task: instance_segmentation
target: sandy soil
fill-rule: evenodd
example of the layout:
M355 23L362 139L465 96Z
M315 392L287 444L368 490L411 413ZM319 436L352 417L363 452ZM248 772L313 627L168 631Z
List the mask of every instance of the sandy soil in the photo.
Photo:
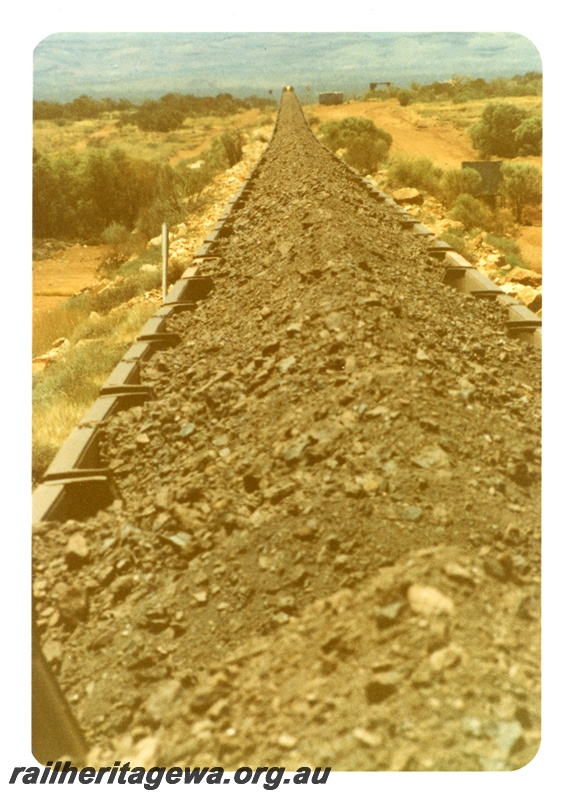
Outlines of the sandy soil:
M107 246L82 246L77 244L58 252L54 258L33 261L33 319L34 325L38 324L43 315L55 308L69 297L96 281L98 268L101 260L107 251Z
M524 258L529 265L529 268L536 272L542 273L542 227L538 226L524 226L521 231L518 241Z

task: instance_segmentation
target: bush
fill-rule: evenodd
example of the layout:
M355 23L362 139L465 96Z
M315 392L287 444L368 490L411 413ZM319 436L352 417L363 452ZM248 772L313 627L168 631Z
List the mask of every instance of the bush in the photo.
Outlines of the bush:
M394 157L389 168L389 176L398 187L410 187L423 190L435 196L439 195L440 189L440 182L443 173L442 169L435 166L431 160L425 157L412 157L401 155Z
M344 160L353 167L363 174L371 174L375 172L381 163L387 159L388 147L385 141L381 140L374 140L363 137L351 139L344 155Z
M221 136L221 142L224 148L228 161L228 165L231 167L238 163L242 159L243 153L243 143L241 133L237 131L225 131Z
M129 230L122 224L114 222L104 229L101 237L103 242L114 247L121 247L128 241L131 235Z
M518 74L512 78L496 78L490 81L480 78L474 78L463 76L455 76L449 81L436 81L425 86L413 81L409 90L400 90L395 87L390 87L387 93L383 92L372 92L369 96L399 96L401 91L409 93L409 102L427 102L450 101L456 103L477 99L499 97L540 96L542 92L542 77L540 73L530 72L522 76Z
M519 244L514 240L507 237L501 236L494 233L489 233L485 238L485 242L491 245L504 253L508 264L513 267L517 266L523 268L528 268L527 264L523 259Z
M486 158L493 156L508 158L514 158L518 153L518 145L515 138L515 132L527 117L527 112L515 105L504 103L491 103L486 106L479 122L469 128L473 146L478 150L481 157Z
M42 355L51 349L54 341L61 337L70 339L77 325L90 313L76 303L65 302L41 316L41 325L34 326L33 334L32 357L36 357Z
M381 140L385 142L388 150L392 143L392 137L389 133L382 129L377 127L373 121L369 119L360 117L347 117L343 119L329 122L322 126L323 142L334 152L341 148L348 147L349 143L353 140L361 138L366 138L372 140Z
M514 236L515 226L515 219L511 210L506 208L498 207L494 212L491 227L493 234L497 234L503 236L509 234Z
M517 149L517 154L521 156L533 155L537 156L542 154L542 117L530 117L526 119L515 129L514 136Z
M152 162L131 158L116 148L109 151L90 150L83 154L74 153L53 157L43 155L33 162L33 232L35 237L94 241L99 242L103 231L113 223L132 229L141 208L151 203L155 194L155 182L158 166Z
M102 384L128 347L132 339L155 307L143 303L96 320L86 319L67 337L75 344L82 339L83 343L73 348L43 371L33 377L33 440L32 475L34 482L39 479L56 453L61 443L99 393ZM96 336L97 341L83 341ZM87 314L91 311L85 307L81 310Z
M151 131L168 132L177 129L182 126L185 116L182 110L174 107L167 103L159 101L145 101L140 107L136 114L133 115L132 120L142 131Z
M463 168L461 169L452 169L444 171L440 180L440 195L443 202L449 207L453 205L459 195L464 194L476 196L482 184L482 178L478 171L470 168Z
M505 163L501 167L502 177L501 191L503 195L511 204L517 223L521 224L523 212L526 206L540 204L542 197L542 175L540 169L533 164Z
M103 273L107 272L111 273L120 267L124 262L144 245L145 241L140 235L138 231L132 232L125 226L119 223L111 223L108 227L104 229L101 236L102 242L108 245L110 249L101 263L99 271Z
M492 213L488 207L480 200L469 194L460 194L456 200L449 214L450 218L462 223L467 230L473 230L477 228L484 230L490 226L492 219Z

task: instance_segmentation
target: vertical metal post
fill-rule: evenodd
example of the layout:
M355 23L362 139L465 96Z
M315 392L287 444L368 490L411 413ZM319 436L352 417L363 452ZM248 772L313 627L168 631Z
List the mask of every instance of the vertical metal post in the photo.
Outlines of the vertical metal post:
M162 265L163 263L162 272L162 290L163 302L167 294L167 279L168 257L168 227L167 223L162 223Z

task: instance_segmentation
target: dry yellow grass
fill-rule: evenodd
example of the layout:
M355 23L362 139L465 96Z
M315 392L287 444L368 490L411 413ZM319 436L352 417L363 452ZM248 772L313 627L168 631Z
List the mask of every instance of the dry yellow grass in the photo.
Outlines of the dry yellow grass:
M44 471L62 443L97 396L106 378L148 318L154 313L159 304L158 299L113 310L108 316L74 325L74 333L70 334L71 348L34 377L32 441L33 449L33 477L37 480Z
M81 152L90 147L117 147L123 150L129 157L162 161L176 161L180 157L193 157L208 145L213 137L220 135L225 129L236 128L244 129L257 126L258 120L266 111L252 109L224 117L208 116L186 119L182 128L168 133L142 131L134 124L119 125L119 113L114 112L106 114L97 120L69 121L62 125L52 120L39 120L34 122L33 135L34 146L39 152L50 155L71 151Z

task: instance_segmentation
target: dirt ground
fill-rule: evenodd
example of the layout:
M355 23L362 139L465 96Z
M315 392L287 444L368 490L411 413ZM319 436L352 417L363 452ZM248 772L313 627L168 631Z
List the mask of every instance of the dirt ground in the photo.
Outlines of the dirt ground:
M57 251L52 258L33 260L33 322L34 326L40 323L42 315L55 308L69 297L96 281L98 268L101 260L107 251L107 246L85 246L77 244Z
M520 246L525 261L529 264L529 268L536 272L542 273L542 226L526 226L522 227L520 235L517 240Z

